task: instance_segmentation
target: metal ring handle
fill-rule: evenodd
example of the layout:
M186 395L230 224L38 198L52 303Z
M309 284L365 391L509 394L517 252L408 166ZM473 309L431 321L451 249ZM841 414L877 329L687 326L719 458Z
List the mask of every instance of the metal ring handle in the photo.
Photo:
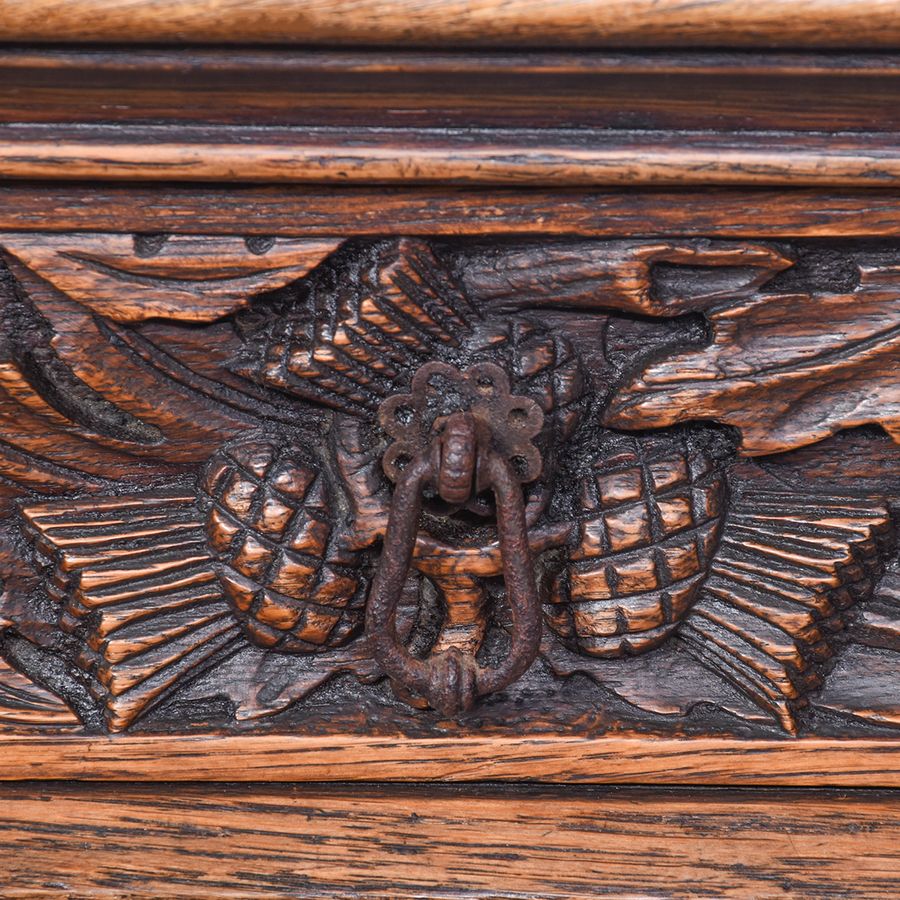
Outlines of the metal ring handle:
M520 484L507 461L496 453L487 453L484 460L485 473L495 497L500 548L512 622L510 651L497 668L482 667L472 655L455 648L440 652L426 659L414 657L398 638L396 627L397 606L411 564L417 536L422 503L422 490L435 476L431 454L426 452L416 457L397 480L385 535L382 557L372 585L366 613L366 630L372 652L387 675L446 715L454 715L471 707L477 697L500 690L521 676L533 662L539 650L541 630L541 611L529 546L523 497Z

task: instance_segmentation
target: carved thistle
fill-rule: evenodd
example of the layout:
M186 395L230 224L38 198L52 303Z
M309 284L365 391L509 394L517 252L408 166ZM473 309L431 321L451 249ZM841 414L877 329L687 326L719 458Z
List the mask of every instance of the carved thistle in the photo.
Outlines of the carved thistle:
M371 242L223 237L5 234L0 289L0 497L3 505L0 633L0 726L50 729L357 728L369 731L580 730L848 732L900 727L900 606L894 520L900 500L900 248L662 241L602 241L496 246L397 239ZM881 700L853 688L868 677Z

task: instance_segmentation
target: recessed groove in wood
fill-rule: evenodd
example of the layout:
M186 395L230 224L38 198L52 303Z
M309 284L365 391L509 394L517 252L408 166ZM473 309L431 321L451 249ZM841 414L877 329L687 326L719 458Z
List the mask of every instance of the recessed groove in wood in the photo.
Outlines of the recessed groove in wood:
M466 45L697 46L746 46L761 45L823 47L872 46L891 47L900 45L900 15L893 0L869 0L862 15L858 1L803 0L786 4L771 0L723 0L687 5L677 0L622 0L586 4L571 0L550 4L528 0L443 0L437 4L416 0L392 0L386 3L333 0L300 7L289 0L140 0L124 5L112 0L5 0L0 7L0 39L11 41L77 41L277 43Z
M192 46L188 52L177 46L141 46L112 44L100 46L21 44L7 43L0 47L0 68L25 78L40 72L51 81L55 73L67 72L97 83L105 83L105 76L156 71L164 76L200 78L240 73L257 83L276 72L281 74L386 75L409 73L458 75L462 73L538 75L639 74L745 74L826 75L897 74L900 61L891 50L835 50L825 55L811 51L765 47L740 49L554 48L480 48L476 49L395 47L387 54L382 48L362 47L228 47Z
M367 129L362 130L213 128L188 126L174 130L157 126L9 126L0 126L0 176L8 178L273 182L463 184L570 187L575 186L705 185L884 186L900 184L900 151L893 136L881 134L802 135L755 133L746 135L713 133L619 132L596 130L487 130Z
M596 51L571 54L540 52L404 52L236 49L227 54L221 50L73 49L35 50L0 48L0 123L70 123L74 104L81 123L204 123L233 126L428 127L581 127L585 128L827 132L900 130L900 60L893 54L877 53L821 57L797 53L723 52Z

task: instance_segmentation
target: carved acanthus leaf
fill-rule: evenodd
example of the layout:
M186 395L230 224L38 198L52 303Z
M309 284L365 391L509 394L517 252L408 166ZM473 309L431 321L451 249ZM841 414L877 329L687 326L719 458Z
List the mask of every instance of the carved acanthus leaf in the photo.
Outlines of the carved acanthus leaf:
M619 428L656 428L694 420L715 420L741 429L744 454L755 455L778 452L813 443L843 429L872 423L879 424L900 443L900 266L861 267L859 288L847 294L759 294L715 307L707 312L713 337L708 347L688 349L651 362L627 380L613 397L605 416L605 424Z

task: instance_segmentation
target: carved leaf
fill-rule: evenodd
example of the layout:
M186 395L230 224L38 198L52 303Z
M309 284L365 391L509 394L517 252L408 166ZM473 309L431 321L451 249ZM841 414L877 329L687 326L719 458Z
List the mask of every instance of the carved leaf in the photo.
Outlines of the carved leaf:
M38 685L14 669L4 660L0 658L0 724L35 726L79 726L78 718L61 699Z
M799 497L791 493L754 492L733 505L726 529L701 596L678 635L698 661L725 678L777 718L786 731L796 732L796 711L807 703L808 694L823 683L830 659L839 651L839 635L849 623L854 605L870 596L882 564L882 554L895 540L888 507L872 497L821 496Z
M148 315L167 313L188 320L215 318L253 299L243 291L274 286L303 273L321 254L281 268L250 251L241 238L171 238L178 252L161 250L149 262L130 236L118 236L106 249L118 247L127 261L146 272L133 283L101 271L94 282L90 269L67 258L65 248L99 246L108 236L13 235L24 258L33 263L43 260L50 268L36 272L8 253L9 271L0 268L0 425L4 441L0 448L0 473L42 493L101 488L104 480L140 479L155 474L173 475L208 458L211 448L258 424L260 417L285 418L285 410L253 395L256 389L247 382L248 394L236 378L227 384L198 370L198 356L204 365L229 353L219 326L198 341L200 352L184 362L133 329L112 320L130 316L129 307L150 291L143 310ZM178 299L181 288L204 295L200 302ZM77 299L70 299L53 286L54 278ZM285 242L285 257L289 257L296 242ZM225 273L218 282L199 276ZM334 244L320 245L322 255ZM50 242L49 249L40 248L44 238ZM81 237L89 239L87 245L74 241Z
M445 346L458 346L480 318L425 241L403 239L378 245L345 265L338 277L337 288L329 283L324 290L313 280L308 293L297 297L275 321L264 322L260 330L252 334L240 372L253 380L307 400L351 412L372 414L384 398L390 395L400 374L429 360Z
M872 423L880 424L900 443L900 266L862 267L859 288L848 294L757 295L711 309L708 313L713 338L708 346L675 353L649 363L621 386L606 411L605 424L619 428L655 428L692 420L716 420L739 428L743 437L742 450L748 455L774 453L813 443L842 429Z
M338 238L299 239L265 239L179 235L142 237L123 234L32 234L0 233L0 246L47 281L95 313L118 322L137 322L160 317L197 322L211 322L247 305L254 294L284 286L307 273L340 245Z
M224 600L204 536L202 520L194 504L193 489L141 495L61 501L24 506L22 510L26 533L33 538L39 561L49 577L44 581L49 598L58 608L60 628L84 643L76 662L101 705L110 731L124 730L173 689L243 647L238 626Z

